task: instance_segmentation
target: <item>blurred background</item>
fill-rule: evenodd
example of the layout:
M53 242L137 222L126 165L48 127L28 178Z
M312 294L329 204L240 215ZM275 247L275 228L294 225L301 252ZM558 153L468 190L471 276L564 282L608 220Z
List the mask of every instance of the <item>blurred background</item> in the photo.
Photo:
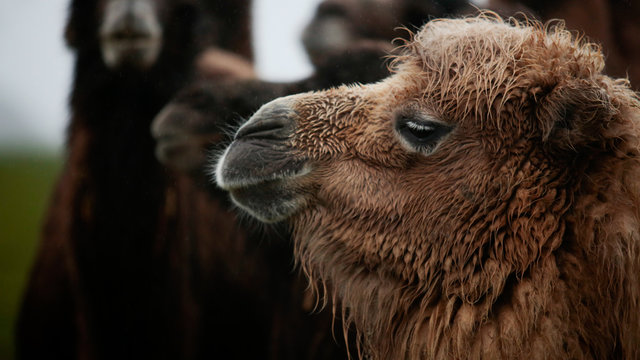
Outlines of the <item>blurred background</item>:
M64 134L68 118L67 101L71 79L73 58L63 42L63 31L67 14L68 0L1 0L0 5L0 103L0 359L13 359L12 334L16 313L23 288L36 249L43 212L48 201L52 186L62 165ZM257 67L260 77L270 80L294 80L310 75L311 68L299 39L304 26L312 16L319 0L255 0L253 12L254 16L253 30Z

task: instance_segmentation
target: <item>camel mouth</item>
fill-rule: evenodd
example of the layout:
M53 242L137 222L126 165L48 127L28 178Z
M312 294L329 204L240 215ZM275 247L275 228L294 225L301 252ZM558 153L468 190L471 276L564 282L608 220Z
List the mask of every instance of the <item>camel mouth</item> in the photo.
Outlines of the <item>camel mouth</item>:
M217 163L215 171L216 180L219 187L229 192L234 203L262 222L272 223L283 220L291 216L306 203L305 196L299 192L295 190L299 180L311 172L311 168L306 159L292 156L291 151L285 146L266 141L255 139L235 140L220 158Z
M149 49L157 47L161 44L161 38L158 36L152 36L148 34L132 34L129 36L124 36L116 35L104 37L101 40L101 44L104 49L108 47L113 48L113 50L122 51L129 49L141 49L139 50Z
M170 140L177 137L204 136L215 134L221 135L221 131L217 123L209 121L199 112L185 105L179 104L173 104L171 103L162 109L154 119L151 125L151 133L156 140Z
M145 34L133 34L130 36L107 36L102 38L101 43L101 48L104 60L107 66L111 68L118 68L129 65L142 68L147 68L153 65L159 56L162 45L162 40L160 36L153 36Z
M285 220L290 217L306 204L306 199L291 189L287 180L274 180L272 181L266 181L253 185L231 189L229 193L234 204L245 211L250 215L262 222L267 223L275 223Z
M179 134L167 135L156 139L155 156L164 165L170 168L184 172L199 171L207 163L207 148L218 141L222 137L218 134L204 134L198 135L197 134Z

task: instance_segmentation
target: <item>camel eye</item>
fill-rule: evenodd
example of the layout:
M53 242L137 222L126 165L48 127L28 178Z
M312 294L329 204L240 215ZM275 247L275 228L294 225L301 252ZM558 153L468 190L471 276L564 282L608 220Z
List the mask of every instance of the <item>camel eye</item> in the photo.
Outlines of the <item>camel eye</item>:
M427 154L433 151L442 138L451 131L451 127L438 122L425 119L421 119L405 117L400 117L396 122L396 130L402 139L408 146L417 151Z

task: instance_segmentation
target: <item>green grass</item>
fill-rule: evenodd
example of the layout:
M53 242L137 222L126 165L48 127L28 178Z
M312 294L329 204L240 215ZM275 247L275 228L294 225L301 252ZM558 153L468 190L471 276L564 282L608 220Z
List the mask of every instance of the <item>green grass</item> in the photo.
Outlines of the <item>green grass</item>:
M61 166L61 160L57 156L48 154L26 153L24 154L0 154L0 359L13 359L13 331L21 297L37 247L41 225L45 209L48 203L51 191Z

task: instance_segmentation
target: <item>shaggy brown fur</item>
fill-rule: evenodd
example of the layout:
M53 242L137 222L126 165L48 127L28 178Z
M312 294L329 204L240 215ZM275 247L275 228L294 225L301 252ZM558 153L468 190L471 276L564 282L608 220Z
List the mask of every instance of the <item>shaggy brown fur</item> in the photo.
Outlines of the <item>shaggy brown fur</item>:
M544 29L538 24L509 24L489 16L460 20L441 20L428 23L396 61L397 73L379 84L338 88L279 99L263 107L240 131L217 165L217 180L240 206L270 222L288 217L293 226L297 257L311 280L320 280L343 305L347 321L359 330L365 353L376 359L508 358L513 359L636 359L640 357L640 103L627 82L602 75L604 60L597 46L577 41L563 28ZM274 196L254 197L268 188Z
M571 30L578 30L593 40L603 45L603 52L607 59L605 69L606 74L617 77L628 77L635 90L640 90L640 35L640 20L640 2L634 1L582 0L543 1L537 0L489 0L489 6L504 15L511 15L519 11L532 15L544 21L555 19L561 19L566 22L566 27Z

